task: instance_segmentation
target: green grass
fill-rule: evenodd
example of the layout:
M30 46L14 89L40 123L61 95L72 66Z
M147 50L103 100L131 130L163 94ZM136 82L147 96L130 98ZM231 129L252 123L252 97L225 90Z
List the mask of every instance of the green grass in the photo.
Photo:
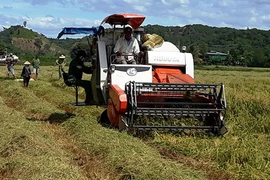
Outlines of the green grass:
M228 106L226 116L226 122L230 132L223 137L213 137L209 138L205 137L181 137L181 138L170 136L166 134L155 140L154 144L158 146L164 146L164 142L166 142L166 148L170 149L171 152L205 160L206 161L210 161L215 167L232 173L235 178L244 179L270 179L270 169L269 165L270 161L270 143L269 138L270 122L269 124L270 116L270 76L269 69L266 70L261 72L234 71L213 71L197 70L195 76L198 83L219 83L223 82L225 85L227 101ZM171 140L168 143L167 139Z
M224 83L227 102L226 123L230 131L222 137L218 137L207 134L186 135L174 133L154 132L148 137L138 138L117 130L102 127L97 122L98 117L105 109L101 107L76 107L68 104L75 99L75 89L65 86L62 80L58 80L57 66L41 66L40 76L37 81L30 81L29 88L23 88L21 83L5 77L6 67L0 66L0 73L1 82L0 87L0 120L1 124L0 131L0 179L133 179L239 179L270 179L270 137L269 133L270 125L269 121L270 113L270 69L237 71L229 69L217 70L195 70L195 79L197 83ZM79 89L79 100L82 101L85 97L83 89ZM16 64L15 69L16 74L20 74L22 67ZM84 79L90 79L87 75Z
M30 81L29 88L23 88L21 82L14 81L12 78L4 78L5 67L2 67L2 82L0 86L0 92L2 100L1 106L4 112L16 112L16 117L9 117L16 120L15 124L10 123L6 117L1 116L1 122L5 122L2 128L1 150L2 154L0 161L0 177L9 179L37 179L37 177L44 179L127 179L133 178L140 179L205 179L204 175L201 171L195 170L182 164L163 158L155 148L149 146L139 139L131 136L125 133L121 133L113 129L108 129L103 127L97 123L97 118L105 108L98 107L74 107L68 103L75 100L73 88L68 88L63 84L62 80L58 80L57 67L41 67L40 76L36 81ZM15 72L18 73L23 66L16 66ZM80 91L80 100L84 99L84 92ZM35 164L30 168L30 164ZM13 149L10 151L5 149Z

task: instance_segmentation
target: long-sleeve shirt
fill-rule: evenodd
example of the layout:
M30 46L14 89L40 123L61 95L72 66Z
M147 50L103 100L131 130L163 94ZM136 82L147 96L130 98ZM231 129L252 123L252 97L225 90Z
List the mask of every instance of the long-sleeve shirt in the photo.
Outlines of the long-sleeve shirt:
M8 68L12 68L13 67L15 63L12 57L7 57L6 62L6 64Z
M30 77L31 75L31 69L29 65L25 65L22 70L21 76L24 77Z
M57 65L62 65L60 66L64 67L66 63L66 60L61 58L59 59L57 59L56 62Z
M69 67L68 74L71 75L73 75L77 80L81 80L83 75L83 69L82 71L83 66L81 63L80 65L76 59L74 59L70 62Z
M74 59L70 62L69 67L68 73L69 75L73 75L76 79L77 80L81 80L83 75L83 73L90 74L92 74L93 69L90 67L88 67L84 66L83 62L78 61L76 58Z
M120 38L116 41L116 43L114 49L114 53L116 53L118 51L122 51L123 53L123 55L138 55L140 51L139 46L137 39L136 40L133 36L130 41L128 41L124 38L126 37L122 37ZM131 59L134 57L129 57L127 58Z

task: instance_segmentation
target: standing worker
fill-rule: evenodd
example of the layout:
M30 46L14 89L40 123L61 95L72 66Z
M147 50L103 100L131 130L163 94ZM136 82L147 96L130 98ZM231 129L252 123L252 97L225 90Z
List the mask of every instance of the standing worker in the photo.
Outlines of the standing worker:
M9 78L10 74L14 77L12 78L17 78L15 77L14 66L15 62L13 58L13 54L9 54L8 56L7 54L6 63L8 72L7 75Z
M35 75L35 79L37 79L38 78L39 70L40 61L38 57L39 56L35 56L35 58L33 60L33 74Z
M57 61L56 59L56 64L58 65L59 77L60 80L62 77L62 68L65 66L66 62L65 57L66 56L62 55L60 56L59 57Z
M23 77L23 79L24 87L28 87L29 82L31 77L31 72L30 65L31 63L27 61L24 63L24 66L22 70L21 77Z

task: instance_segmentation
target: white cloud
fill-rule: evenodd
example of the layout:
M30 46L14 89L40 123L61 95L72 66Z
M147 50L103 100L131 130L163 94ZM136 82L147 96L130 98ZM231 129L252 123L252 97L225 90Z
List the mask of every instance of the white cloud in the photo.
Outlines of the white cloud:
M89 27L98 25L108 15L116 13L133 13L142 14L146 16L145 24L156 24L170 26L194 24L200 24L212 26L225 26L238 28L241 27L251 27L270 29L270 19L269 14L270 4L270 0L258 0L254 1L240 0L222 0L218 1L212 0L203 1L191 0L149 0L145 1L137 0L55 0L1 0L0 11L0 26L6 26L22 24L27 19L27 26L31 26L31 28L46 35L49 32L57 31L66 26L85 26Z
M161 0L161 2L165 5L169 5L168 1L167 3L166 0Z
M134 9L140 12L146 12L146 8L143 6L134 5Z
M250 17L249 20L250 23L252 24L256 22L257 22L257 18L255 17Z

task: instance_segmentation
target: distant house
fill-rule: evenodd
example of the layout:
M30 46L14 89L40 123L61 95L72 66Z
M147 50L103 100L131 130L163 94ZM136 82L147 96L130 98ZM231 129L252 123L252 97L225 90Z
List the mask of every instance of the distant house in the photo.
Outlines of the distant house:
M206 57L211 64L218 64L222 63L223 64L227 59L228 54L227 53L223 53L214 51L209 51L211 52L206 53Z

